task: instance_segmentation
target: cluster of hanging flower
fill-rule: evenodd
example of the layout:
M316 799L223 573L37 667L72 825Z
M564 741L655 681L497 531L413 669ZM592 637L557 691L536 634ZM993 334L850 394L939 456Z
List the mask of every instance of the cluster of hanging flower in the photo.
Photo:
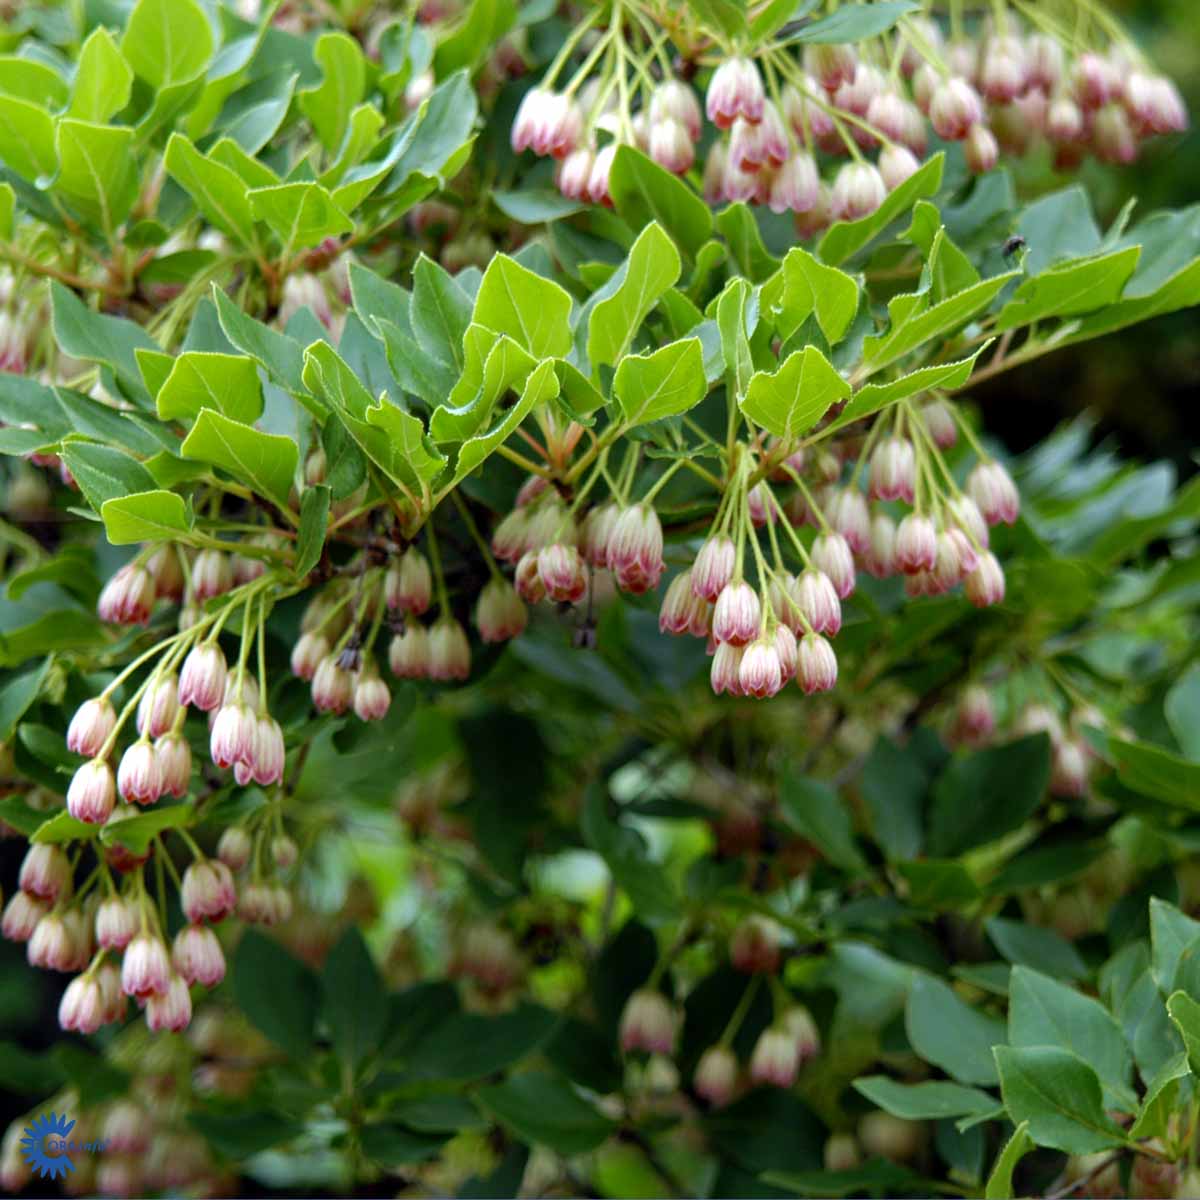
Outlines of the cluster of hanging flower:
M887 194L917 171L934 135L947 142L961 142L968 168L979 174L995 168L1002 152L1015 157L1048 143L1058 169L1075 168L1089 152L1105 162L1130 163L1144 138L1186 129L1188 113L1172 81L1152 71L1128 40L1076 50L1045 29L1022 30L1011 14L1002 26L987 22L975 38L946 41L940 25L930 17L905 17L893 31L868 45L807 44L800 59L780 47L726 58L710 73L704 113L720 135L707 149L702 168L704 192L710 203L748 201L795 214L798 232L810 237L835 220L858 220L877 209ZM552 74L526 93L512 125L511 146L558 159L556 183L565 197L610 204L609 174L618 145L631 143L674 174L685 175L695 166L704 128L698 94L663 62L653 74L643 67L628 75L640 58L613 48L626 33L610 31L565 88L555 91Z

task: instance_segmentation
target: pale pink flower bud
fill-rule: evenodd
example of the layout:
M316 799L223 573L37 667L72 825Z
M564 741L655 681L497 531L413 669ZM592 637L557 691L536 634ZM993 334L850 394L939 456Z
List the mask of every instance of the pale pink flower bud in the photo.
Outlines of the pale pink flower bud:
M854 80L857 71L858 59L854 45L846 43L831 44L811 44L805 46L803 54L803 67L827 92L834 93L842 84Z
M506 993L520 981L526 967L510 933L489 923L479 923L466 928L450 966L450 975L470 979L492 997Z
M975 39L959 38L946 47L945 59L952 73L971 81L975 80L978 70L979 44Z
M809 1010L800 1004L789 1008L783 1018L783 1026L796 1041L800 1065L814 1058L819 1054L821 1046L820 1034Z
M511 146L514 152L519 154L533 145L535 131L544 121L544 115L550 93L545 89L535 87L526 92L518 108L511 131Z
M1037 32L1030 35L1026 42L1026 61L1029 86L1037 88L1048 94L1053 93L1058 87L1062 80L1064 72L1064 54L1062 46L1056 39L1047 34Z
M610 501L591 509L583 521L579 536L579 551L585 562L598 569L610 566L608 557L609 547L615 525L621 514L621 509Z
M775 974L780 962L780 945L778 927L765 917L755 914L743 919L734 931L730 941L730 962L736 970L750 974Z
M754 172L762 168L777 168L785 162L789 154L790 145L783 119L775 105L769 101L764 104L760 120L753 122L745 118L739 118L732 126L729 152L730 162L740 170L747 172Z
M996 137L986 125L981 123L972 127L964 142L964 155L969 170L976 174L982 174L992 170L996 166L999 156L999 147Z
M205 921L219 922L232 913L236 905L237 898L231 867L223 860L200 859L192 863L184 873L180 897L181 905L188 920L193 923Z
M1057 712L1047 704L1031 702L1023 706L1013 726L1014 735L1020 737L1041 733L1047 734L1053 744L1057 744L1063 737L1062 723Z
M525 630L528 618L527 609L511 583L501 578L493 578L482 589L476 606L475 620L482 641L487 645L513 639L521 635Z
M852 550L846 538L839 532L820 534L814 541L810 555L812 564L829 577L839 598L845 599L854 592L856 581L856 572Z
M153 578L144 567L130 563L121 567L106 583L100 595L97 606L98 616L102 621L124 625L143 624L148 621L156 596Z
M733 696L741 696L740 667L745 650L744 646L726 642L718 642L712 657L710 672L710 684L715 695L726 693Z
M708 538L701 547L692 569L691 584L694 593L703 600L715 602L732 579L736 561L736 547L729 535L717 534Z
M162 992L150 995L146 1001L145 1015L148 1028L155 1032L163 1031L180 1032L187 1028L192 1016L192 1005L187 983L178 975L172 972L167 986Z
M170 984L170 967L166 946L156 934L140 933L125 948L122 963L121 985L124 994L139 1000L146 1000L152 996L165 993Z
M172 728L180 707L178 697L178 682L174 674L167 674L152 680L143 693L138 706L136 721L138 733L153 738L160 736Z
M799 611L814 631L834 636L840 631L842 621L839 597L831 580L824 572L811 566L801 574L792 590L792 596ZM794 632L801 632L798 627Z
M225 959L218 939L211 929L202 925L190 924L179 931L172 944L172 962L174 969L186 984L200 984L209 988L216 987L224 978L226 971Z
M257 734L257 718L252 709L243 700L225 703L218 711L210 735L210 756L215 765L224 769L230 768L236 763L248 763L253 759ZM314 697L316 685L314 680Z
M1120 94L1121 81L1111 63L1100 55L1086 51L1076 59L1071 74L1071 89L1075 99L1083 108L1094 110L1102 107Z
M1084 117L1078 105L1071 98L1063 96L1051 102L1046 112L1045 125L1046 135L1051 141L1062 144L1069 144L1079 141L1083 136L1085 129Z
M360 672L354 684L353 706L356 716L363 721L380 720L385 716L390 706L391 694L386 684L373 669L368 673Z
M408 622L403 632L393 636L389 645L388 661L390 670L397 678L418 679L427 678L429 671L430 648L427 630L415 622Z
M977 566L967 577L965 583L965 592L971 603L977 607L986 607L1001 603L1005 594L1005 580L1003 570L994 554L986 550L980 557Z
M77 948L70 928L64 918L52 912L40 919L27 942L27 960L30 966L63 972L72 970L77 957Z
M820 634L808 633L799 640L797 662L797 682L806 695L831 690L837 683L837 658L830 643Z
M491 547L493 553L500 560L515 563L529 548L529 536L531 520L531 513L525 507L516 507L502 518L492 535Z
M714 1045L705 1050L698 1063L693 1078L693 1088L699 1096L715 1108L723 1107L732 1099L737 1085L738 1065L736 1056L731 1049L723 1045Z
M632 993L627 1001L620 1020L619 1039L622 1051L626 1053L640 1051L668 1056L673 1054L678 1016L667 998L657 991L643 988Z
M777 1026L764 1030L755 1045L749 1066L751 1080L756 1084L766 1085L787 1089L794 1085L799 1069L799 1054L795 1038L785 1029Z
M75 712L69 725L66 740L68 750L91 758L96 756L115 727L116 715L112 705L105 694L85 701Z
M651 124L649 139L649 156L665 169L675 174L685 174L695 161L695 146L685 127L681 122L669 117Z
M23 857L18 879L20 890L33 897L53 902L70 895L72 882L72 873L68 858L60 846L49 843L31 844Z
M773 636L769 637L764 634L745 647L739 667L739 681L742 694L758 698L768 698L778 693L784 682L783 672Z
M1009 525L1014 524L1018 516L1020 503L1018 490L1007 470L998 461L980 462L972 471L967 480L967 493L974 501L988 524L992 525L1002 522Z
M344 713L350 707L353 693L353 675L339 664L338 657L331 653L321 660L313 676L311 687L313 703L318 712ZM410 628L416 627L414 623L410 623Z
M823 182L819 189L817 199L813 207L803 212L798 212L795 216L794 223L798 236L805 240L814 238L828 228L834 218L832 207L832 195L830 190Z
M538 574L546 593L551 600L561 603L576 603L585 595L587 587L587 578L583 561L576 546L561 542L555 542L542 548L537 555Z
M1097 157L1104 162L1120 165L1127 165L1136 159L1138 151L1137 139L1125 110L1118 104L1112 103L1099 110L1095 115L1092 131L1092 145Z
M683 125L692 141L699 140L702 124L701 108L695 92L689 85L677 79L667 79L658 85L652 94L649 109L649 118L652 126L667 119L673 119Z
M728 162L728 152L725 143L721 141L716 141L711 144L704 164L701 191L706 202L712 205L720 203L724 198L724 185Z
M77 976L70 981L62 996L58 1011L59 1024L62 1029L87 1035L93 1034L106 1023L107 1014L104 997L98 980L89 973Z
M112 950L123 950L137 933L138 927L138 911L136 905L129 900L119 896L110 896L100 903L96 911L94 925L96 941L100 947Z
M440 681L465 680L470 675L470 648L466 633L459 622L445 615L433 625L429 633L429 678Z
M965 79L953 77L940 84L931 99L928 115L935 132L945 140L963 140L973 126L983 120L983 107L978 93Z
M68 788L66 800L68 812L78 820L91 824L103 824L110 816L115 805L116 791L112 770L106 760L96 758L90 760L77 769Z
M990 693L982 684L968 684L959 695L950 728L950 735L954 742L969 745L979 745L991 737L996 727L996 717Z
M1079 797L1086 794L1090 767L1086 744L1076 737L1065 737L1056 742L1053 748L1051 774L1049 787L1053 795L1065 797Z
M950 406L945 401L935 400L925 405L920 411L926 428L937 446L941 449L949 449L956 444L958 435L957 424Z
M872 499L888 501L901 500L911 504L913 500L916 469L914 446L907 438L891 436L879 441L872 454L869 469L869 493ZM869 540L869 529L861 545L852 547L858 552L864 551Z
M198 554L192 568L192 589L195 600L201 604L210 599L228 592L233 586L234 581L233 568L229 556L221 551L206 549Z
M614 571L619 588L634 594L641 594L656 587L664 569L663 554L663 534L660 520L653 506L638 503L623 511L614 524L608 546L608 566Z
M556 184L561 194L568 199L579 201L586 200L589 182L594 165L594 153L590 147L580 146L562 159L556 171L555 178Z
M906 101L896 92L889 90L882 90L872 96L864 115L868 123L892 142L906 143L909 124Z
M1135 70L1125 82L1124 94L1127 108L1138 132L1142 134L1165 134L1185 131L1188 126L1188 116L1184 102L1174 83L1164 76L1150 76Z
M252 843L250 837L240 826L230 826L224 830L218 842L217 853L218 859L227 869L227 873L207 877L198 883L198 901L211 902L214 895L214 888L219 889L224 887L229 872L242 870L249 862L252 851ZM230 878L229 886L232 890L233 884ZM225 896L223 890L220 895Z
M775 522L781 510L768 484L764 481L760 481L749 492L747 498L748 507L752 523L757 527L762 528L769 522Z
M866 499L856 487L847 487L835 491L825 508L826 518L834 530L843 537L853 552L863 552L869 543L870 514ZM875 477L874 459L872 459L872 485Z
M896 565L904 573L913 574L923 570L932 570L936 560L936 531L932 521L919 513L909 513L899 523L896 540Z
M281 834L272 839L270 847L272 858L277 868L281 870L287 870L294 866L299 858L299 848L294 840L285 834Z
M1028 83L1028 71L1025 48L1020 39L1009 36L998 36L989 40L984 52L979 71L980 90L986 99L995 103L1007 103L1025 92Z
M114 1102L106 1113L101 1129L102 1139L108 1152L118 1155L143 1155L149 1148L150 1123L146 1112L130 1100L122 1099Z
M517 154L529 147L537 155L552 155L557 158L564 158L577 145L583 129L583 115L578 105L563 94L535 87L527 92L518 109L512 131L512 147Z
M958 527L952 527L946 531L946 536L954 546L957 554L960 568L960 580L975 569L979 560L979 552L976 548L976 544ZM986 538L981 544L986 546Z
M754 640L759 634L762 618L761 602L757 593L744 580L727 584L718 595L713 617L713 635L717 642L743 646Z
M611 207L612 201L609 183L612 165L617 149L616 143L609 143L596 154L588 181L587 196L592 203Z
M874 213L886 198L887 188L879 171L873 164L862 162L848 162L839 169L832 189L830 205L834 220L854 221Z
M301 634L292 651L290 662L292 672L299 678L307 682L311 680L321 660L329 654L331 648L327 639L320 633L306 632Z
M943 531L937 533L936 542L935 564L929 571L932 594L941 594L951 589L959 583L965 574L962 554L954 533L963 536L957 531Z
M17 891L10 899L4 910L0 925L0 931L5 939L17 942L27 942L40 922L49 911L50 902L30 895L23 891Z
M895 554L896 532L896 524L887 513L877 512L872 516L870 545L862 558L862 564L867 571L877 578L885 578L895 573L896 569Z
M199 644L191 650L185 660L180 675L178 698L180 703L207 712L217 708L222 702L228 673L225 658L219 646L214 641Z
M931 63L924 63L916 71L913 77L913 99L920 112L927 115L931 105L933 97L941 83L941 77Z
M432 575L428 560L414 547L410 546L402 556L398 565L389 570L385 578L385 591L387 607L420 616L427 611L432 600Z
M155 754L161 771L163 793L178 798L186 796L190 788L192 769L192 753L187 739L180 733L172 731L154 743Z
M737 118L741 118L752 123L762 120L765 101L763 83L757 67L750 59L734 57L723 61L713 73L706 94L706 108L708 119L720 129L729 129Z
M896 143L892 143L881 150L878 161L878 168L885 186L889 192L894 190L916 173L920 166L918 159L906 146Z
M796 635L786 623L781 623L776 626L774 638L775 651L780 663L783 684L795 677L797 667L798 653L798 646Z
M659 629L661 633L680 635L688 633L693 621L695 606L705 603L692 591L692 571L684 571L675 576L666 590L660 607L659 620Z
M767 203L772 211L778 213L789 211L799 214L810 211L817 204L820 192L820 181L815 162L811 154L804 151L799 151L790 155L780 167L772 180Z

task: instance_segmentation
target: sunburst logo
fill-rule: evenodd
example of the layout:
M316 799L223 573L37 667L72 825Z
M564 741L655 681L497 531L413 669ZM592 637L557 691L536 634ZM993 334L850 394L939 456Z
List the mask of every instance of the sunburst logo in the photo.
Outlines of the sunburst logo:
M44 1178L59 1179L75 1169L68 1152L71 1147L68 1137L76 1122L63 1115L52 1112L38 1117L26 1128L21 1139L22 1153L32 1172Z

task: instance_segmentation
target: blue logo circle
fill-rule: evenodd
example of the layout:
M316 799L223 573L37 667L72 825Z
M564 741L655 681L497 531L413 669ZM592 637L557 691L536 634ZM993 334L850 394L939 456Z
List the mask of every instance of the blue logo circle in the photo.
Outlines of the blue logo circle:
M20 1139L23 1156L33 1172L44 1178L57 1179L74 1170L74 1165L67 1152L68 1137L76 1122L52 1112L40 1116L24 1129L25 1136ZM47 1141L53 1146L56 1142L62 1144L56 1153L47 1153Z

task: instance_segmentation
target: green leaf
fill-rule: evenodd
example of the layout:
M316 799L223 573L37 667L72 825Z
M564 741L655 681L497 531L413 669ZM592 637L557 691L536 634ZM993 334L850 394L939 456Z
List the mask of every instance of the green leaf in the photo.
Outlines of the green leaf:
M440 405L448 396L453 397L456 387L456 369L433 354L425 352L415 336L387 319L376 317L375 323L385 345L387 361L394 378L404 392L412 392L431 407ZM486 334L491 338L496 338L495 332L487 329Z
M1151 961L1154 979L1160 991L1165 995L1176 989L1180 966L1188 952L1200 938L1200 922L1187 916L1171 904L1152 896L1149 903L1149 914L1152 954Z
M1015 966L1010 976L1010 1003L1008 1021L1009 1042L1013 1047L1053 1046L1072 1052L1094 1069L1106 1091L1106 1107L1120 1107L1132 1112L1137 1103L1129 1083L1133 1064L1121 1027L1112 1015L1096 1000L1056 980L1024 966Z
M548 359L538 364L528 377L521 395L515 404L504 413L499 423L486 433L480 434L463 443L458 455L453 482L456 484L473 471L509 437L536 405L548 402L558 396L559 386L554 361Z
M1026 1120L1018 1124L998 1156L986 1184L985 1193L986 1200L1012 1200L1015 1194L1012 1181L1012 1175L1019 1160L1035 1146L1028 1132L1029 1124Z
M922 276L922 283L928 283L934 300L938 301L972 286L980 281L979 273L966 255L948 236L937 208L927 201L921 200L914 206L912 222L903 237L915 243L920 248L926 263Z
M30 838L32 844L60 844L76 840L88 841L98 836L101 827L81 822L65 811L61 811L55 816L45 820L41 824Z
M252 189L246 194L254 218L267 224L280 240L285 258L297 249L310 248L329 238L352 233L355 227L349 216L338 207L329 191L316 182L282 184L269 187Z
M14 228L16 198L12 185L4 181L0 186L0 240L8 241L12 239Z
M298 448L294 440L288 437L264 433L250 426L231 419L212 409L202 408L180 451L183 457L210 464L226 471L261 495L286 508L298 464Z
M250 424L258 420L263 412L262 390L255 362L243 355L186 351L175 358L170 373L157 395L156 404L158 415L165 420L193 420L205 407L242 423Z
M48 112L37 104L12 96L0 94L0 160L16 174L33 183L52 177L58 164L55 140L55 122Z
M25 839L30 839L45 821L45 814L30 807L21 795L8 795L0 799L0 820L17 830Z
M1181 1080L1191 1078L1188 1053L1184 1052L1173 1056L1165 1062L1148 1084L1134 1123L1130 1129L1130 1136L1136 1139L1159 1137L1167 1131L1170 1120L1177 1107Z
M363 1125L360 1138L362 1152L369 1159L389 1167L420 1163L436 1155L446 1143L445 1135L416 1132L401 1125L389 1122L381 1122Z
M503 1070L538 1050L553 1036L560 1024L560 1015L540 1006L526 1003L497 1017L473 1013L452 1013L440 1022L414 1045L407 1059L407 1073L415 1078L439 1081L479 1079Z
M1200 810L1200 763L1190 762L1151 743L1127 741L1111 736L1107 739L1108 751L1116 767L1119 780L1134 791L1160 801L1194 811Z
M972 848L992 842L1019 827L1037 808L1045 794L1050 772L1050 750L1048 738L1041 734L969 754L956 756L935 784L928 836L930 853L949 858Z
M0 55L0 92L28 100L48 110L57 111L66 103L68 95L67 85L59 71L34 58L15 55Z
M472 320L498 333L506 334L537 359L565 356L571 349L572 341L569 323L571 297L563 288L527 269L506 254L495 254L485 271L477 295Z
M303 381L304 350L295 340L246 315L222 290L214 285L213 294L222 331L232 344L259 364L276 383L294 394L306 393Z
M1141 247L1133 246L1109 254L1074 261L1049 269L1023 282L997 316L996 329L1002 331L1033 323L1048 317L1068 317L1102 309L1118 300L1139 261Z
M829 15L813 22L804 24L797 32L781 40L783 44L798 42L808 44L835 44L860 42L890 30L904 15L921 10L920 0L876 0L869 4L843 5Z
M768 252L763 242L758 223L748 205L739 202L728 206L716 217L716 227L725 238L732 256L742 274L755 283L761 283L774 273L779 265L778 260Z
M299 106L311 122L322 144L328 152L335 153L341 145L349 125L351 112L363 97L366 85L366 63L358 42L343 31L323 33L317 40L313 53L314 60L322 67L324 78L318 87L301 91L297 98Z
M188 194L201 212L212 225L245 246L253 246L255 242L254 218L248 197L249 188L245 181L229 167L201 154L182 134L175 132L170 137L164 159L167 172Z
M153 491L156 483L139 461L120 450L87 442L71 440L63 444L61 456L89 503L98 513L106 501L136 493Z
M857 280L836 268L824 264L804 249L796 247L789 251L782 265L782 290L779 302L778 331L783 341L789 339L806 319L815 312L819 326L831 346L841 340L858 310L859 288Z
M1100 248L1101 240L1087 192L1081 184L1076 183L1057 192L1042 196L1026 207L1020 216L1015 231L1028 245L1024 264L1026 271L1034 277L1054 263L1095 253Z
M1013 1047L997 1046L995 1056L1004 1102L1014 1123L1028 1122L1029 1134L1035 1143L1071 1154L1086 1154L1121 1146L1127 1142L1124 1133L1104 1112L1100 1083L1093 1069L1070 1052L1053 1046Z
M244 933L233 956L232 971L233 995L238 1007L259 1030L294 1059L305 1062L312 1051L314 1027L318 1009L319 984L314 973L276 942L252 928Z
M818 254L822 261L834 266L840 265L872 241L897 218L909 210L918 199L935 194L940 189L945 156L943 151L933 156L914 174L886 196L880 208L874 213L854 222L836 221L825 234L818 246Z
M713 220L710 209L688 185L631 146L621 145L616 152L610 172L609 187L616 212L634 229L639 229L656 220L690 258L712 234Z
M471 322L472 300L447 271L422 253L413 270L413 289L409 307L409 318L413 336L422 354L431 354L461 373L464 365L464 336Z
M973 316L988 305L1010 279L1020 274L1014 271L986 279L938 303L926 306L927 296L921 293L897 296L889 304L890 325L886 333L878 337L870 336L864 339L864 361L873 371L898 360L924 344L959 328Z
M850 395L851 387L815 346L809 345L792 353L774 374L760 371L751 377L741 408L744 414L770 432L782 438L796 437L813 428L833 404Z
M378 1047L388 1019L388 998L384 983L358 930L351 926L329 952L321 976L322 1000L321 1015L330 1032L336 1055L352 1070L357 1069Z
M205 13L194 0L139 0L129 17L120 50L137 75L155 88L195 78L207 67L213 52L213 34Z
M600 364L616 365L627 349L634 335L661 297L679 278L682 268L678 250L659 224L653 223L646 227L638 237L625 260L603 288L597 293L588 324L588 358L593 368Z
M32 669L6 680L0 690L0 740L7 743L12 737L17 724L40 695L52 665L52 659L47 659ZM42 822L40 813L36 824Z
M1164 703L1164 714L1174 736L1188 758L1200 762L1200 664L1194 664L1169 688Z
M716 318L726 376L732 383L739 401L744 399L753 369L747 320L751 289L747 281L736 277L729 283L715 301Z
M108 29L101 25L91 31L80 50L68 115L86 121L105 123L129 102L133 79L133 71L118 49Z
M296 557L293 572L298 579L303 579L310 573L320 559L324 546L331 499L331 490L329 486L323 484L306 488L301 498L300 521L296 542Z
M854 1089L885 1111L906 1120L932 1120L963 1116L984 1116L996 1111L999 1102L992 1096L978 1089L944 1081L933 1081L907 1085L882 1075L875 1075L854 1080Z
M529 1143L543 1145L562 1155L584 1154L594 1149L616 1129L615 1124L582 1098L569 1083L557 1076L532 1072L512 1077L503 1083L482 1089L476 1094L479 1102L518 1137Z
M917 973L913 979L906 1007L906 1028L909 1040L918 1055L942 1069L958 1081L969 1084L995 1085L998 1078L992 1050L1005 1042L1005 1029L1001 1022L966 1003L945 983L931 976Z
M491 199L501 211L515 221L529 225L553 222L583 210L584 204L564 198L558 191L547 188L506 191L500 190L491 192Z
M303 1122L271 1112L255 1108L233 1113L200 1111L188 1113L187 1120L221 1155L234 1160L241 1160L271 1148L295 1140L306 1131Z
M104 523L107 538L112 545L134 544L145 541L171 540L190 533L192 525L182 496L170 491L155 489L112 498L104 501L99 510Z
M106 846L119 845L138 855L146 854L153 839L165 830L189 827L195 819L196 811L192 804L182 803L165 806L157 806L150 811L140 812L123 821L111 822L100 828L99 835L101 844Z
M483 62L492 47L498 44L516 22L518 6L514 0L472 0L462 20L448 35L439 38L434 56L435 76L442 77L461 68L475 69Z
M790 825L811 842L835 865L847 871L857 873L866 870L866 864L855 842L849 810L832 788L818 781L788 772L780 784L780 801L785 818Z
M896 863L897 869L908 885L907 899L914 905L925 908L958 910L978 900L981 892L972 875L963 864L956 860L923 859L918 861Z
M534 359L509 338L477 325L470 325L465 335L466 362L463 372L451 391L447 403L434 410L430 422L431 434L437 442L466 440L490 419L496 403L511 389L520 389L534 366Z
M1088 973L1088 967L1073 945L1052 930L1005 918L987 918L985 927L989 937L1001 955L1011 963L1024 965L1060 979L1080 979Z
M151 399L145 389L135 354L138 348L159 351L159 347L140 326L131 321L93 312L72 292L56 281L50 281L52 319L55 337L61 351L74 357L102 363L112 368L122 386L130 396L148 406Z
M746 5L735 0L687 0L687 6L701 23L710 29L723 35L725 39L737 41L746 33Z
M923 838L923 806L930 782L930 770L913 745L900 746L885 737L879 737L863 768L860 787L869 812L875 837L890 860L914 858L921 851Z
M707 386L703 369L703 354L699 338L692 337L671 343L654 352L643 355L626 355L619 363L613 381L613 395L621 409L625 424L632 427L687 412L703 399Z

